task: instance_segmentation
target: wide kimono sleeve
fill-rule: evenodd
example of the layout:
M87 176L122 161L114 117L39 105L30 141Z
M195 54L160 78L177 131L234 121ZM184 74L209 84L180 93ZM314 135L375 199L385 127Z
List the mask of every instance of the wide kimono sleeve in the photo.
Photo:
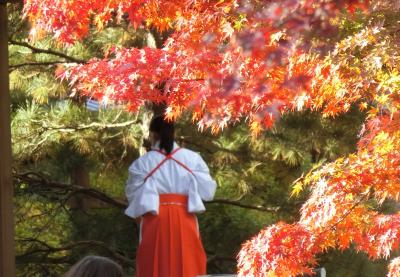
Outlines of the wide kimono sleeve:
M129 167L128 178L127 183L125 189L127 199L129 204L127 208L124 213L130 217L135 218L139 217L148 212L156 214L158 213L159 205L159 196L156 187L152 178L145 179L148 173L144 168L142 164L140 159L138 159Z
M203 201L209 201L213 199L215 193L216 187L216 182L211 178L209 170L206 164L199 154L192 152L191 155L191 171L192 172L191 176L193 179L189 188L188 211L192 213L200 213L206 210Z
M217 185L216 183L211 176L208 167L199 154L197 160L195 167L193 169L193 174L197 182L198 188L198 192L202 200L207 201L209 201L213 199L216 189Z

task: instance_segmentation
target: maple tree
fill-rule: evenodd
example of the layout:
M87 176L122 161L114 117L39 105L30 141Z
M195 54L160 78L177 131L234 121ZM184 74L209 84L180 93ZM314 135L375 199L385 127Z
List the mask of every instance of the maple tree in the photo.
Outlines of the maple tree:
M316 262L316 255L332 248L346 249L353 245L357 250L366 252L371 258L387 258L400 244L399 214L382 214L378 208L386 200L398 201L400 192L399 179L400 149L399 116L400 98L398 93L400 82L398 63L400 57L396 35L397 29L392 7L398 8L393 1L310 1L306 0L264 1L135 1L25 0L25 14L32 23L31 37L37 39L50 32L59 43L70 44L88 35L93 25L100 31L105 25L128 20L136 28L153 28L160 32L171 32L162 48L113 48L101 59L93 59L86 63L59 70L59 77L68 79L73 88L82 93L103 100L122 101L134 112L147 101L164 102L167 106L166 115L173 120L189 109L201 128L209 127L216 132L233 122L246 119L254 135L273 124L285 111L310 109L319 111L324 116L336 116L356 105L368 115L360 136L357 152L316 168L294 183L293 195L306 188L310 189L310 196L301 209L299 222L291 224L281 223L268 227L244 245L238 257L239 276L292 276L311 271ZM345 12L350 18L358 10L363 10L368 22L333 42L338 21ZM390 264L388 276L398 276L400 269L399 258L394 258Z

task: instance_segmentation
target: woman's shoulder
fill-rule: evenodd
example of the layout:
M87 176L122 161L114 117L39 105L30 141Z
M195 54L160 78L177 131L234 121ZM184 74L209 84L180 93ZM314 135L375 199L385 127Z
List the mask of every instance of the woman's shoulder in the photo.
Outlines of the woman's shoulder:
M133 169L146 169L150 163L154 160L157 154L155 151L148 151L148 152L139 157L131 163L130 167L128 168Z
M152 150L139 157L130 165L130 169L141 169L145 170L154 165L155 162L159 162L162 158L160 153L158 151ZM173 154L173 157L181 161L189 164L193 164L197 163L202 159L200 154L199 153L184 147L179 147L179 151Z

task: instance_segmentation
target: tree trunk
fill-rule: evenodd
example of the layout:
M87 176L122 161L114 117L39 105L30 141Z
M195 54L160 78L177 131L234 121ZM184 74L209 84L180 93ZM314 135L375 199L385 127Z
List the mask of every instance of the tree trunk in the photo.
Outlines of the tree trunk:
M142 117L142 122L141 127L143 136L142 137L142 146L140 150L140 154L141 156L150 150L151 146L149 140L148 142L149 126L151 121L154 116L156 116L163 115L166 107L165 104L159 104L149 103L145 105L145 106Z
M86 167L87 166L81 165L72 169L71 176L71 183L75 185L78 185L84 188L90 188L90 177L89 172ZM80 195L75 195L70 199L68 203L71 208L85 210L89 208L88 198L83 194L78 194Z
M85 211L92 209L106 208L110 208L110 205L99 199L94 198L86 195L83 193L81 194L73 195L68 202L69 207L73 209L79 209ZM91 189L90 182L90 172L88 168L82 163L80 166L73 168L70 174L71 178L71 184L78 185L85 189Z
M13 191L11 175L11 165L12 161L11 146L10 107L9 82L8 63L8 43L7 20L6 0L0 0L0 158L0 233L0 276L9 277L15 276L15 264L14 243L13 230L14 222L13 218L12 201Z
M151 121L154 116L163 115L166 108L166 104L157 104L148 102L145 106L143 111L141 128L142 132L142 140L141 144L142 146L139 151L141 156L145 154L146 152L150 150L151 146L149 140L148 142L149 126ZM163 46L159 40L156 32L148 32L146 40L147 47L154 48L160 48Z

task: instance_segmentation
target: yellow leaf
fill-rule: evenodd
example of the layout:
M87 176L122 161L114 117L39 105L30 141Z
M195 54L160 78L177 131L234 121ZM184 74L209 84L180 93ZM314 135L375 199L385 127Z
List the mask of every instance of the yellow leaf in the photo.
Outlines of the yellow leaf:
M278 276L274 271L270 271L267 273L267 277L278 277Z
M345 196L345 200L350 201L351 201L355 198L353 198L353 194L351 193L350 193Z
M293 187L290 197L291 195L291 197L296 196L296 198L303 189L303 183L301 182L297 182Z

